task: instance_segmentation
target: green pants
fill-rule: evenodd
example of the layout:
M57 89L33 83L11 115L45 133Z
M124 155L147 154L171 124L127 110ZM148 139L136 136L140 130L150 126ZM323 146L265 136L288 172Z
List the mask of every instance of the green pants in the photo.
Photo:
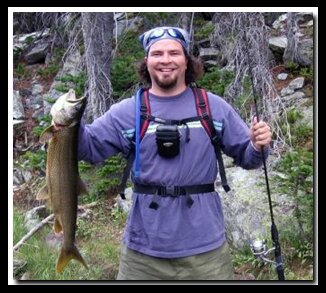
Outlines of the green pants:
M120 265L117 280L233 280L233 273L234 275L228 244L224 243L220 248L204 253L192 256L172 259L160 258L149 256L130 249L123 244L121 248Z

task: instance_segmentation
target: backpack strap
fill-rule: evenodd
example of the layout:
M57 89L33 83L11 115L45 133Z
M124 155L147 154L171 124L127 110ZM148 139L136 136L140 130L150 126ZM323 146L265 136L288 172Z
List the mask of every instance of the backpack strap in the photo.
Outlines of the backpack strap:
M140 119L140 140L144 137L150 122L150 117L151 117L150 113L151 113L149 98L149 93L148 89L144 89L143 93L141 96ZM130 149L128 154L126 158L127 159L127 163L123 171L123 175L119 186L119 193L122 199L126 199L125 194L125 190L126 186L135 157L135 134L134 134L131 140Z
M225 192L229 192L230 188L227 182L225 171L224 164L222 156L220 144L218 139L217 132L214 126L212 117L210 111L208 98L206 90L196 87L192 87L193 93L194 93L197 111L198 116L201 118L200 120L206 132L210 138L213 145L217 160L223 188L224 188Z

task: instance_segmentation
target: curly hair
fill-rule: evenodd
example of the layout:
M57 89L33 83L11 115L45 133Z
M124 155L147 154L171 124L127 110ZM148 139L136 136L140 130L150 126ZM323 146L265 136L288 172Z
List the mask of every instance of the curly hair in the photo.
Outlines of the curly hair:
M200 58L197 58L191 55L190 56L185 53L185 55L188 61L187 66L187 68L185 74L185 81L186 85L188 85L195 82L200 78L201 78L204 73L204 67L202 62ZM152 85L151 84L151 80L150 75L148 71L146 62L143 58L143 60L139 61L137 65L136 66L136 70L140 78L140 81L146 86Z

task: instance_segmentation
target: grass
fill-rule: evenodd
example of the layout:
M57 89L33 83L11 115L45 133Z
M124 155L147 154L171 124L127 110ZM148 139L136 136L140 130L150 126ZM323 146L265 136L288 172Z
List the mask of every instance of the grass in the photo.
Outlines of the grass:
M231 253L233 257L233 263L235 270L238 275L243 275L245 276L250 274L253 279L259 281L278 280L278 278L274 264L264 263L260 260L256 258L251 252L249 248L247 248L242 250L238 251L231 249ZM312 258L304 262L302 260L298 255L294 257L289 257L288 246L287 248L282 250L282 256L285 280L289 280L312 281L313 279L313 263ZM275 260L274 256L274 252L271 252L267 258L273 261ZM283 242L281 245L289 245Z
M44 227L30 238L18 251L14 257L27 262L25 272L28 272L29 280L44 280L48 281L59 280L115 280L118 271L119 259L120 238L124 223L120 222L118 226L115 218L115 223L111 222L111 211L107 209L107 204L103 201L96 208L92 209L91 218L85 219L78 219L77 223L78 227L76 234L76 245L88 266L88 271L82 264L72 259L61 274L55 273L55 268L56 260L60 252L61 244L57 247L50 247L46 244L45 239L53 231L50 225ZM23 226L23 215L19 210L15 209L14 214L14 244L19 241L26 232ZM15 277L19 279L21 275Z

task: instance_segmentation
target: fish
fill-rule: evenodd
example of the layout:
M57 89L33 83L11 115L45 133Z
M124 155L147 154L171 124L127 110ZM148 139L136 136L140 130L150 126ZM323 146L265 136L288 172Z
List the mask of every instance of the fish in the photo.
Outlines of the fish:
M86 106L86 97L77 98L74 90L70 89L67 93L59 97L51 108L50 113L52 117L52 124L41 133L40 140L41 143L48 143L47 153L46 174L46 183L39 191L36 197L39 200L48 200L51 208L55 216L54 226L53 228L55 233L63 233L63 244L56 263L56 272L61 273L72 258L83 264L86 269L87 265L75 244L75 235L77 227L77 207L79 194L87 193L87 189L79 176L77 151L78 149L78 136L80 121ZM60 125L59 129L53 125Z

